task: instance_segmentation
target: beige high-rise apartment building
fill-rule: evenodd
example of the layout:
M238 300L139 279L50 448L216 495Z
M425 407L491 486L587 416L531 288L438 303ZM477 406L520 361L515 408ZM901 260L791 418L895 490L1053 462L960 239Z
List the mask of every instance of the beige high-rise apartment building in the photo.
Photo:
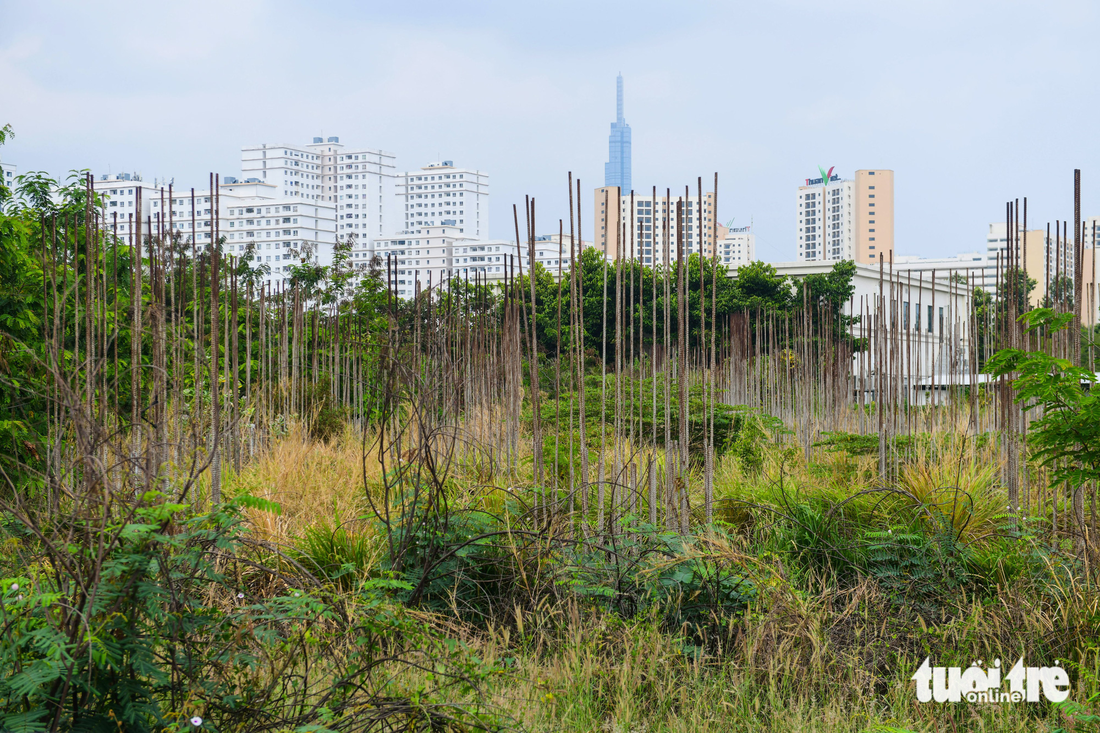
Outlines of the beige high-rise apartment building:
M888 262L890 255L894 250L894 171L884 169L864 169L856 171L854 183L854 258L856 262L876 264L883 258Z
M715 229L714 212L715 199L713 192L703 192L701 212L698 195L658 195L634 193L632 209L630 194L621 195L618 187L607 186L594 189L594 230L593 245L611 259L620 256L625 258L631 256L631 239L633 235L633 256L644 264L664 263L666 254L670 263L676 260L677 252L677 204L682 201L682 238L685 256L702 251L706 257L712 256Z
M609 258L614 258L620 236L616 234L621 231L622 215L622 208L620 204L620 190L618 186L603 186L594 190L594 220L593 225L594 235L593 240L594 246Z

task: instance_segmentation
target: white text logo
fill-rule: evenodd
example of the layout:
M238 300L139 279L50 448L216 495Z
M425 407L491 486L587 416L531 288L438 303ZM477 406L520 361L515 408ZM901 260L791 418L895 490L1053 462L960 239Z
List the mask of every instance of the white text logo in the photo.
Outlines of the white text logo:
M996 659L992 668L983 668L975 664L964 670L958 667L931 667L927 657L911 679L916 682L917 700L923 703L934 701L938 703L967 701L972 702L1039 702L1041 698L1054 702L1063 702L1069 695L1069 676L1061 666L1047 667L1025 667L1022 656L1004 677L1004 682L1008 683L1008 689L1004 689L1002 682L1001 659Z

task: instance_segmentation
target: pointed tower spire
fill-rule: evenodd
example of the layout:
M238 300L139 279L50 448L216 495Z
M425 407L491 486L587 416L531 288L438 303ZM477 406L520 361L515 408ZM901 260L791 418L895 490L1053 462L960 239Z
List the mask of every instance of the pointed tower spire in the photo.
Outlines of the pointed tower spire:
M623 78L620 72L617 78L617 106L616 121L620 126L625 122L624 115L623 84Z

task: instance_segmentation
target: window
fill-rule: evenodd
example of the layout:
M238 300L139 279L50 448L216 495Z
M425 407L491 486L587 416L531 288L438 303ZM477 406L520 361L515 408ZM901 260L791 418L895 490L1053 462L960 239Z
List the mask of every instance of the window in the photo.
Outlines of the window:
M929 305L927 308L927 329L929 333L933 333L933 306Z

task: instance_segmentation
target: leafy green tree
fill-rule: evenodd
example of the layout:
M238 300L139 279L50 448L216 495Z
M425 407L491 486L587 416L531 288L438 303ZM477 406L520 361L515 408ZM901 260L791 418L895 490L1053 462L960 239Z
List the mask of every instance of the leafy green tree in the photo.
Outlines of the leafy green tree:
M1001 349L990 360L986 370L994 376L1015 376L1016 399L1029 411L1042 407L1041 416L1034 421L1029 430L1029 444L1040 464L1050 469L1053 482L1065 482L1075 489L1100 479L1100 389L1096 388L1097 375L1088 369L1075 366L1071 361L1054 357L1044 351L1025 351L1017 349ZM1057 332L1072 326L1073 314L1057 314L1051 309L1036 309L1020 317L1030 330L1045 339Z
M10 190L5 184L4 176L0 175L0 211L3 211L6 202L11 198L12 194ZM0 127L0 147L2 147L10 137L15 137L10 123Z
M794 304L794 291L789 277L779 274L773 265L760 261L755 261L738 268L737 272L733 306L735 310L751 312L757 310L788 311Z
M48 408L46 398L51 382L43 366L49 362L42 330L46 304L45 298L47 247L58 247L59 269L69 268L70 281L89 271L84 248L70 243L84 241L83 215L87 199L81 173L73 172L67 184L61 184L40 172L30 172L16 178L17 188L0 214L0 467L6 475L1 491L22 491L38 481L35 477L44 457L43 439L47 432ZM65 319L74 319L75 297L63 303ZM63 362L68 358L70 344L63 341L58 359ZM48 245L55 231L58 235L56 245Z

